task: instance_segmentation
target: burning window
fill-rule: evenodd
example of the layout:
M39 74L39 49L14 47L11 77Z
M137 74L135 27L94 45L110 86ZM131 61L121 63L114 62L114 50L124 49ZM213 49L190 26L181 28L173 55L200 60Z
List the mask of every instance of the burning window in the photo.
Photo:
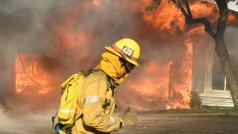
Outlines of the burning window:
M214 54L213 59L213 66L212 81L212 90L229 90L228 84L227 83L226 78L223 72L221 65L217 56L217 55Z
M237 40L236 35L238 31L238 29L237 27L229 26L227 28L227 32L225 36L226 46L228 50L231 64L233 68L234 72L235 74L236 72L236 77L238 77L238 73L237 75L238 69L238 57L237 53L238 49L237 44ZM229 90L229 86L226 79L223 71L218 57L214 51L213 57L213 61L212 82L212 89L215 90Z
M40 56L35 54L30 54L20 53L16 55L15 73L16 83L16 93L27 92L35 92L39 94L45 94L49 92L53 88L52 85L53 79L51 75L46 71L42 65Z

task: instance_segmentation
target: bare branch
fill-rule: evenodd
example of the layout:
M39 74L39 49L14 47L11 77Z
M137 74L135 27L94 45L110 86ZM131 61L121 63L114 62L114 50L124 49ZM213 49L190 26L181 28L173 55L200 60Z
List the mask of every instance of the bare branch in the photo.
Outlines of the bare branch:
M195 19L193 18L191 10L189 4L187 0L182 0L183 2L182 4L181 1L177 0L172 0L179 8L183 14L185 18L185 22L189 25L191 26L195 24L203 24L205 28L205 31L214 38L215 38L215 34L216 35L214 31L212 29L209 21L205 18L195 18ZM183 3L185 5L186 11L183 6L182 7Z
M160 5L162 1L163 0L153 0L150 5L145 8L145 12L152 11L158 8Z
M183 4L184 3L187 10L188 16L192 18L193 18L192 15L189 4L187 0L183 0Z
M216 0L217 5L219 10L219 16L217 24L217 33L216 33L218 37L219 38L223 38L223 36L225 32L227 22L228 18L228 11L227 2L229 1L221 0Z
M214 38L215 38L215 34L216 35L213 31L211 27L210 22L205 18L198 18L194 19L187 19L185 20L187 24L191 26L195 24L203 24L205 29L204 29L208 34Z
M178 0L172 0L172 1L181 11L185 17L185 18L189 18L189 17L185 9L183 8L182 3Z

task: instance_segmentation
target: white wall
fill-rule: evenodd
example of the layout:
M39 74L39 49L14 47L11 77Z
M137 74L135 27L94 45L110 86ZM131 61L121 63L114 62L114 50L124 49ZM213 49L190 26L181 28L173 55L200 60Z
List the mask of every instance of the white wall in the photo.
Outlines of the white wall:
M230 0L232 1L228 2L228 8L233 11L238 12L238 0ZM215 0L201 0L204 1L211 3L216 4Z
M235 1L231 1L228 3L228 7L231 11L232 10L236 12L238 12L238 0L233 0Z

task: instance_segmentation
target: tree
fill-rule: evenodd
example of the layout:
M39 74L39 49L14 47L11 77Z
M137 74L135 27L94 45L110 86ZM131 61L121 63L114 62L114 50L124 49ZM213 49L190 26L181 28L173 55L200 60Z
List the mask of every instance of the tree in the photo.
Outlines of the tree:
M167 0L174 3L180 10L184 16L185 18L185 22L190 26L197 24L203 24L205 28L204 30L212 37L215 43L215 51L219 59L221 66L231 90L231 94L234 105L236 108L238 105L238 80L236 76L232 67L230 59L226 45L224 40L224 36L226 28L228 17L228 2L232 0L215 0L216 3L219 11L219 16L217 22L217 26L215 30L211 28L211 23L205 18L194 18L190 9L190 7L189 2L193 0ZM151 11L156 8L159 7L160 3L165 0L153 0L151 4L146 9L146 11Z

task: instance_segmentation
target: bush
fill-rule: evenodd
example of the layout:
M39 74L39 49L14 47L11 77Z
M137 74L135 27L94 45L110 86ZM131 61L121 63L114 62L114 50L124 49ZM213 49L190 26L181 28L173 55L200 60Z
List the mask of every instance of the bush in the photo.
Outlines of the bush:
M193 109L195 108L196 110L196 107L200 107L201 106L201 102L200 97L199 97L197 92L193 91L192 90L190 104L190 108Z

